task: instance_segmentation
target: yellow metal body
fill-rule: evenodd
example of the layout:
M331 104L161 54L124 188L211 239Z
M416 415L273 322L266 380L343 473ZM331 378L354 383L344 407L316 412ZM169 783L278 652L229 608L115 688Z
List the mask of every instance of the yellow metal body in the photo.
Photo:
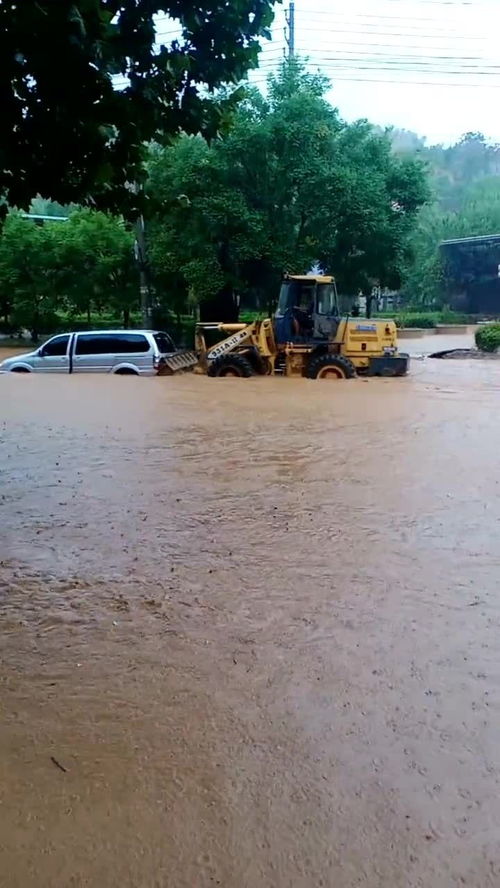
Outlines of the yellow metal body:
M249 324L205 323L198 324L195 329L195 350L198 355L198 364L194 371L198 373L207 373L209 362L233 352L244 353L250 349L254 349L263 361L267 372L271 374L274 372L274 365L278 352L274 334L273 322L269 319L257 320ZM206 346L206 335L207 331L228 335L211 347Z
M398 351L397 329L393 320L343 318L340 322L334 339L332 343L333 350L348 358L358 370L368 368L370 358L383 356L387 349Z
M308 362L315 344L288 343L278 346L275 337L272 319L265 319L246 324L206 323L198 324L195 333L195 350L198 356L197 373L206 374L211 362L226 355L236 353L244 355L253 350L260 358L266 374L273 375L279 362L280 370L285 376L298 377L305 376ZM348 358L360 373L367 370L371 358L383 356L389 350L397 354L397 328L392 320L345 318L340 321L335 337L328 344L328 352ZM226 336L213 346L207 347L206 332L213 332Z
M285 275L274 319L256 320L249 324L221 323L198 323L195 332L195 351L199 359L195 372L218 376L224 375L245 376L277 373L291 377L328 378L350 378L358 372L373 375L405 375L409 357L398 354L397 331L394 321L351 317L338 318L338 299L334 277L324 275Z

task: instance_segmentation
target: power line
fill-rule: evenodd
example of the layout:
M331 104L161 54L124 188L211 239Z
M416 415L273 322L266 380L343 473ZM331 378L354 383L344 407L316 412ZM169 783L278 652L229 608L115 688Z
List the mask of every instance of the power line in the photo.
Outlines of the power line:
M326 21L332 22L332 30L339 24L347 25L357 29L360 26L373 29L389 28L401 30L403 24L415 32L434 30L442 34L454 33L457 29L450 27L450 23L445 20L437 19L415 19L399 17L382 16L372 17L354 13L343 15L334 12L323 14L319 13L299 13L297 17L298 23L301 27L307 24L315 24L324 28Z
M451 40L484 40L485 38L481 36L467 35L459 33L454 33L449 31L432 34L417 32L387 31L381 30L366 23L362 29L334 27L331 28L321 27L322 34L329 33L335 34L342 33L355 34L358 38L363 35L374 36L374 35L398 38L406 38L441 39L445 36ZM318 28L305 28L300 28L300 32L306 31L318 33Z
M439 7L445 6L458 7L471 7L474 5L472 0L420 0L420 4ZM401 0L386 0L386 2L396 2L401 6Z
M365 46L370 47L385 48L389 50L404 48L404 50L411 49L417 50L422 53L427 54L429 50L442 51L448 51L452 48L449 46L427 46L419 44L411 44L407 43L401 44L401 42L396 43L374 42L363 41L361 44L359 40L344 40L334 42L336 47L357 47L358 50L362 50ZM312 51L322 49L317 44ZM301 54L306 55L312 50L305 50ZM329 42L327 49L330 50L333 46ZM262 51L265 51L268 47L264 46Z
M450 55L452 43L459 40L482 41L486 36L436 29L446 24L445 19L434 16L373 15L351 11L345 15L332 11L313 9L298 13L304 21L299 32L347 35L335 41L335 46L318 46L306 53L308 65L321 68L335 76L335 80L361 82L478 87L486 84L495 88L499 85L488 79L500 76L500 65L479 55ZM296 49L295 18L295 3L291 0L285 19L287 26L280 41L275 40L261 45L258 68L251 70L250 75L254 81L275 71L283 55L293 56ZM421 5L449 16L452 9L472 11L475 5L467 0L420 0ZM460 82L446 83L442 81L391 80L387 77L371 78L365 75L380 72L394 74L438 75L459 78ZM184 33L183 25L166 16L156 19L157 23L173 25L176 30L156 30L156 40L171 38L189 43L189 36ZM464 83L463 77L482 78L483 83ZM283 31L278 24L270 29L273 35ZM448 41L448 46L436 45L434 41L443 41L444 37ZM361 72L361 77L346 76L353 72ZM399 3L398 13L402 6L402 0L385 0ZM423 47L419 41L432 41ZM405 43L407 39L415 42ZM123 77L124 84L129 82Z
M332 80L334 88L336 82L351 82L368 83L385 84L393 86L416 86L449 87L457 87L461 89L477 88L482 90L487 89L500 89L500 83L488 83L487 85L480 83L463 83L439 81L406 80L385 78L355 77L347 77L334 73L332 68ZM322 73L328 73L330 69L324 68ZM264 84L267 79L263 79L260 83Z
M396 61L423 61L440 62L441 60L452 61L457 63L466 62L475 62L485 67L497 67L496 62L490 64L485 57L477 56L437 55L424 56L414 53L395 53L373 51L361 55L359 50L349 50L344 48L344 45L339 45L339 53L357 58L373 58L388 59ZM328 53L332 47L325 48L317 47L315 52L324 53ZM267 58L268 53L261 53L259 58Z
M355 64L368 62L372 62L376 65L382 62L397 66L404 66L413 64L419 67L423 65L439 65L444 68L458 67L462 70L472 69L488 73L500 71L500 65L495 62L487 62L483 59L449 56L440 57L436 56L423 58L416 56L394 56L380 53L368 54L351 53L343 51L338 54L330 55L323 51L320 55L311 55L305 58L306 62L322 61L335 62L344 61ZM264 58L262 63L272 64L274 60Z
M413 73L420 74L430 74L459 77L470 76L481 78L495 77L500 79L500 69L496 71L485 71L472 67L469 69L458 69L423 67L403 67L395 65L373 65L359 64L354 59L352 65L345 64L343 59L333 60L318 60L313 64L322 70L325 69L343 71L369 71L375 73L385 71L393 73L409 74ZM268 64L267 66L258 68L259 70L268 71L274 70L275 66Z
M420 38L428 40L447 38L452 42L456 40L485 40L484 36L465 35L448 31L434 34L420 33L421 32L404 33L400 31L382 31L373 27L368 30L358 29L354 27L342 28L335 27L327 28L318 25L318 27L301 27L299 32L317 33L320 29L322 36L326 33L338 34L337 33L354 35L358 41L360 36L378 36L391 37L396 39L405 38ZM178 31L170 31L168 32L156 31L156 38L170 37L179 38L184 38L183 32ZM265 47L271 45L272 41L263 44ZM278 32L283 29L277 27L274 31Z
M409 16L370 14L364 12L360 13L351 12L352 17L366 19L373 19L377 21L383 20L413 22L446 23L446 19L439 19L435 17ZM342 13L333 11L333 12L322 9L314 10L298 10L298 15L309 18L310 15L316 16L339 17L343 18Z

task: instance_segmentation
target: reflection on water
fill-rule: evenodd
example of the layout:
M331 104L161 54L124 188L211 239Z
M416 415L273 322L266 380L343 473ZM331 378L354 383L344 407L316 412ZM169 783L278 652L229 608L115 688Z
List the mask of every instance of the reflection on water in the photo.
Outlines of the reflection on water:
M498 740L498 531L500 512L498 473L498 367L492 363L416 362L408 379L324 383L277 379L231 380L37 376L0 376L2 462L0 579L2 726L0 737L1 816L0 869L14 888L65 886L236 886L276 888L432 885L497 886L500 857L494 823L500 818Z

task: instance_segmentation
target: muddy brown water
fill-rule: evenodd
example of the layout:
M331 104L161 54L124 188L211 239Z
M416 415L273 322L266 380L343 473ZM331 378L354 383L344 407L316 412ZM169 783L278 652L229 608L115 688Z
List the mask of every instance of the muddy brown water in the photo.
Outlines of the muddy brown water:
M136 379L87 376L0 376L1 482L0 645L0 884L9 888L154 888L244 887L249 888L446 888L465 885L480 888L500 885L500 653L499 649L500 481L498 472L500 367L491 362L415 362L409 379L321 383L281 380Z

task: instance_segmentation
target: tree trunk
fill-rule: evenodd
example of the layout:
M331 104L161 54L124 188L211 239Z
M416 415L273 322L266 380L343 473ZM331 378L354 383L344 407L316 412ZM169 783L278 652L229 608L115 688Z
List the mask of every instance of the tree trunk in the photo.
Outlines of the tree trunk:
M91 308L90 301L87 305L87 321L90 327L91 321Z
M123 324L126 329L130 326L130 308L128 307L124 307L123 310Z

